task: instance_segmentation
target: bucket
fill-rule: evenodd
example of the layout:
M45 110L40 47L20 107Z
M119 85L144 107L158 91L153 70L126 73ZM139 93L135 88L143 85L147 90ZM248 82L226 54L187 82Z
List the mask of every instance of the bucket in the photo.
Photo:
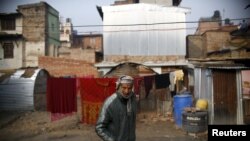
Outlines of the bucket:
M180 128L182 127L182 113L185 107L192 107L192 96L190 95L186 95L186 94L184 95L175 95L174 98L174 117L176 125Z
M198 111L196 112L183 112L182 117L182 119L183 129L188 132L192 133L196 133L203 132L207 131L208 120L208 116L206 115L208 115L207 111Z

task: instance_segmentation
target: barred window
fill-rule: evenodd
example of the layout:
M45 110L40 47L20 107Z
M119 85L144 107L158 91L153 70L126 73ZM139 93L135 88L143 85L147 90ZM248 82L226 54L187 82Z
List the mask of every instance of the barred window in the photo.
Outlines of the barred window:
M13 43L4 43L3 46L4 54L4 58L14 58L14 47Z
M15 30L16 27L15 18L11 17L5 17L7 18L2 18L1 21L1 29L4 30Z

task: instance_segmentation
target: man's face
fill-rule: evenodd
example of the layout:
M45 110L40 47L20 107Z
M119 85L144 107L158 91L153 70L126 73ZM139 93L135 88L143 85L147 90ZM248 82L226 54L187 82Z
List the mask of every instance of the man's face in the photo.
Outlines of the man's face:
M128 97L130 93L132 90L133 85L129 83L121 83L120 88L121 86L121 91L123 95L123 96Z

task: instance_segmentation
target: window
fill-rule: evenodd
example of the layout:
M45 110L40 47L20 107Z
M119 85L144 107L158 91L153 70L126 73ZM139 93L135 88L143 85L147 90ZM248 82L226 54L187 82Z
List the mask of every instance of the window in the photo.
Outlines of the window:
M13 17L4 17L6 18L2 18L1 21L1 29L4 30L15 30L15 26L16 26L15 22L15 18Z
M54 31L55 27L54 23L52 23L51 26L51 30Z
M69 34L70 33L68 29L66 30L66 34Z
M13 43L4 43L3 46L4 54L4 58L14 58L14 47Z

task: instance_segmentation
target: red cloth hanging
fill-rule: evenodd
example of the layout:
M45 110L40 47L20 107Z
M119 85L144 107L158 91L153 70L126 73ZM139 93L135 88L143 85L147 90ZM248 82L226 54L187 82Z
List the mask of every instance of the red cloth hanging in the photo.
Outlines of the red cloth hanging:
M87 75L85 76L77 77L76 79L76 83L77 95L80 95L80 87L81 89L80 84L80 79L83 78L94 78L94 75Z
M144 83L145 87L146 97L147 98L149 94L151 89L152 89L153 83L155 80L155 76L153 75L151 76L144 76Z
M115 83L117 79L118 78L81 78L80 81L81 92L82 110L82 122L88 124L95 124L97 120L99 114L99 110L100 110L103 103L106 98L115 92L115 88L116 84Z
M76 90L76 79L74 78L53 78L51 77L47 79L47 111L50 111L51 113L51 120L53 121L72 114L72 113L77 111L77 107Z
M135 77L134 80L134 93L137 95L141 94L140 93L140 87L143 80L143 77Z

